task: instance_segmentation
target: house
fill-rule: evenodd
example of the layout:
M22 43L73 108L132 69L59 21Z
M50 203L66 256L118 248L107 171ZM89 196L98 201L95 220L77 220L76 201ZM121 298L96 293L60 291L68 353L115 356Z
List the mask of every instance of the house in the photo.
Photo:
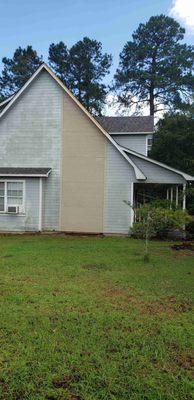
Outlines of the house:
M124 200L131 202L140 201L141 195L145 197L147 188L163 188L161 194L179 202L179 194L188 182L193 181L193 177L151 159L147 156L153 133L153 117L92 117L56 76L46 64L42 64L20 91L0 104L0 231L57 231L114 234L127 234L133 222L133 211L125 204Z

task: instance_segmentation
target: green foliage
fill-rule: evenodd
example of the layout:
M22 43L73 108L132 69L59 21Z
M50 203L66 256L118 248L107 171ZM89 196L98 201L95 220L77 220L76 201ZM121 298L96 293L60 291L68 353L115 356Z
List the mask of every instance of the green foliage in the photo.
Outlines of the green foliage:
M42 56L40 57L38 56L36 51L30 46L26 46L28 47L22 49L21 47L17 48L14 53L13 58L10 59L5 57L2 59L3 67L2 73L0 77L0 95L3 97L7 97L20 89L38 68L42 62Z
M167 115L158 122L157 128L154 136L154 140L152 149L150 155L153 158L185 172L189 174L194 175L194 120L192 117L184 115Z
M188 187L186 191L187 203L187 207L189 214L194 215L194 186L192 183L192 186Z
M61 40L60 42L56 44L52 43L49 47L49 55L48 57L49 63L51 67L54 71L57 77L62 80L62 81L65 85L69 87L70 71L70 64L69 51L66 45Z
M49 61L52 68L53 68L57 75L66 85L86 108L89 111L94 114L100 114L103 107L104 106L107 93L107 88L102 82L103 79L109 71L112 61L112 57L106 53L102 54L102 44L96 40L92 40L85 36L82 40L79 41L68 50L66 45L62 42L55 44L51 44L49 51Z
M140 208L135 210L136 220L133 226L132 231L133 236L140 238L146 238L146 232L148 228L149 230L149 238L154 237L166 237L169 231L176 229L182 230L185 225L193 220L191 216L187 212L180 209L175 210L167 208L163 208L159 206L153 205L151 203L145 205ZM146 227L149 225L149 228Z
M120 237L109 238L87 237L67 237L59 235L12 235L1 237L0 277L1 287L0 305L1 347L0 400L156 400L191 400L193 391L192 364L194 326L193 321L194 281L193 260L188 251L176 252L175 258L169 242L150 242L152 259L148 265L142 261L142 241Z
M133 40L127 42L120 55L120 63L115 75L115 85L120 103L128 107L136 103L139 109L141 108L143 103L149 105L151 115L158 111L164 107L177 107L183 103L188 102L193 92L194 82L194 78L192 74L194 62L194 47L179 43L184 37L185 30L174 19L164 15L152 16L147 23L139 25L138 29L132 35Z

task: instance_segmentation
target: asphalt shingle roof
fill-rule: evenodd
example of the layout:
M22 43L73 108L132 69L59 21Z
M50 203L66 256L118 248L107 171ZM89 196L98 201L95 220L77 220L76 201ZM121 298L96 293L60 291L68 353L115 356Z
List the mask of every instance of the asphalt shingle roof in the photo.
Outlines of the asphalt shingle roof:
M124 132L134 133L153 132L154 130L154 120L152 116L143 116L127 117L123 116L119 117L108 117L105 116L101 117L96 117L96 119L101 126L109 133Z
M31 168L13 167L0 167L0 176L21 176L19 175L26 176L38 176L36 177L43 176L48 176L48 175L51 170L51 168L37 168L29 167Z

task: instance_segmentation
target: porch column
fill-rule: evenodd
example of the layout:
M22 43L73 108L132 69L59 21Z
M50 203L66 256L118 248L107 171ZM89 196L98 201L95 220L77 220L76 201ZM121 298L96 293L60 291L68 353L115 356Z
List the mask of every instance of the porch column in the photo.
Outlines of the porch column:
M179 190L177 189L179 189L177 184L176 186L176 207L178 207L179 197L178 199Z
M130 217L131 217L130 223L130 227L132 227L134 222L134 216L135 218L133 206L134 206L134 185L135 184L131 183L131 200L130 198L131 202L130 200L131 206L131 213Z
M171 205L170 203L170 208L172 208L173 196L173 187L171 187L170 192L170 199Z
M167 200L169 200L169 189L167 189Z
M173 201L173 187L171 187L171 204Z
M183 210L187 209L186 208L186 184L183 184Z

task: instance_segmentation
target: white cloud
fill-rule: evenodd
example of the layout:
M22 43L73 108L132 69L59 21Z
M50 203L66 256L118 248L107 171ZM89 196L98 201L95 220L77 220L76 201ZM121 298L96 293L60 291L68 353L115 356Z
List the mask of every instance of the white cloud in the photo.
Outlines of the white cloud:
M170 15L179 20L184 24L189 31L189 32L194 34L194 0L173 0L173 2L170 11Z

